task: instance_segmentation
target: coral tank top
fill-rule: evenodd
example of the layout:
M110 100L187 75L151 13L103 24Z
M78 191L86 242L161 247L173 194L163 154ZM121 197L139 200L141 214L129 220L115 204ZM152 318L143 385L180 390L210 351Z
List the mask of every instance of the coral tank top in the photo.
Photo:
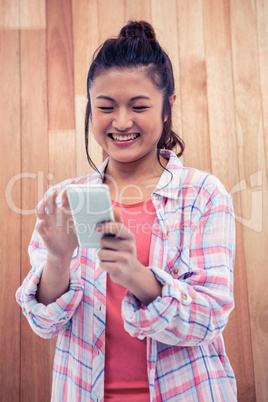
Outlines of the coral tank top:
M127 402L149 402L149 386L147 372L146 347L146 337L143 341L132 337L124 330L121 314L121 305L126 289L120 285L113 283L107 274L106 315L106 330L105 353L105 401ZM124 224L134 235L136 240L137 258L144 266L148 266L151 239L152 227L155 217L155 210L151 199L133 204L124 204L113 202L113 206L120 207L122 214Z

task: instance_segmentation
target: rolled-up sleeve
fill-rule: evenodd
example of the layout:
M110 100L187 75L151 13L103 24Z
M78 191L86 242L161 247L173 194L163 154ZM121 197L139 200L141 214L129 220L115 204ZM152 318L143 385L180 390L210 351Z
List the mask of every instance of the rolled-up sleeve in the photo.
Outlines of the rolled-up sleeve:
M36 294L38 287L46 261L46 257L47 253L44 245L38 233L35 230L29 248L29 252L32 268L16 293L16 299L34 332L44 338L50 338L57 335L61 331L67 328L73 315L75 312L83 296L84 285L79 276L70 268L70 279L68 291L65 293L54 302L46 306L36 300ZM76 250L73 257L71 266L77 264L78 254Z
M189 237L189 241L185 240L184 244L174 261L176 270L170 268L167 263L163 270L154 266L149 267L162 285L162 295L147 306L142 305L131 292L126 292L122 305L122 314L124 321L125 329L133 336L141 339L147 336L166 344L184 346L196 346L201 344L213 342L223 330L227 323L230 313L234 307L233 292L233 270L235 247L235 222L231 196L214 194L204 207L199 220L195 225L191 224L192 231ZM177 276L172 272L178 272Z

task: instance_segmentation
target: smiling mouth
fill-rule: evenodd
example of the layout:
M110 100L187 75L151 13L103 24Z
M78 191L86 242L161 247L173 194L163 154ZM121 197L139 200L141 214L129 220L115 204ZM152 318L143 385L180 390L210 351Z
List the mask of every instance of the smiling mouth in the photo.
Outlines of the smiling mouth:
M128 141L136 139L140 134L138 133L133 133L129 134L109 134L110 138L112 138L112 140L120 142Z

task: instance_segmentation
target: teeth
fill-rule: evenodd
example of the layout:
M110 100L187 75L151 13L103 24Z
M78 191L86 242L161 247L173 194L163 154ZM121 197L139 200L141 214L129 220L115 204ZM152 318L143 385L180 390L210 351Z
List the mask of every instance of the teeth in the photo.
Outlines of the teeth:
M131 133L133 134L123 135L113 134L111 135L113 140L118 141L123 141L132 140L138 137L138 134L135 134Z

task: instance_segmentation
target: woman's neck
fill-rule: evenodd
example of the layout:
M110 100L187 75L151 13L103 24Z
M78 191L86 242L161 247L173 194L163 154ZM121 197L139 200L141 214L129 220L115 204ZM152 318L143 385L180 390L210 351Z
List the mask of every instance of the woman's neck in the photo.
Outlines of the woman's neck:
M150 165L145 166L141 161L137 161L129 163L121 163L111 160L109 160L105 173L104 183L108 185L110 190L111 198L115 201L126 203L138 202L146 199L150 197L162 174L167 163L166 159L160 157L160 160L163 167L159 164L158 160Z

